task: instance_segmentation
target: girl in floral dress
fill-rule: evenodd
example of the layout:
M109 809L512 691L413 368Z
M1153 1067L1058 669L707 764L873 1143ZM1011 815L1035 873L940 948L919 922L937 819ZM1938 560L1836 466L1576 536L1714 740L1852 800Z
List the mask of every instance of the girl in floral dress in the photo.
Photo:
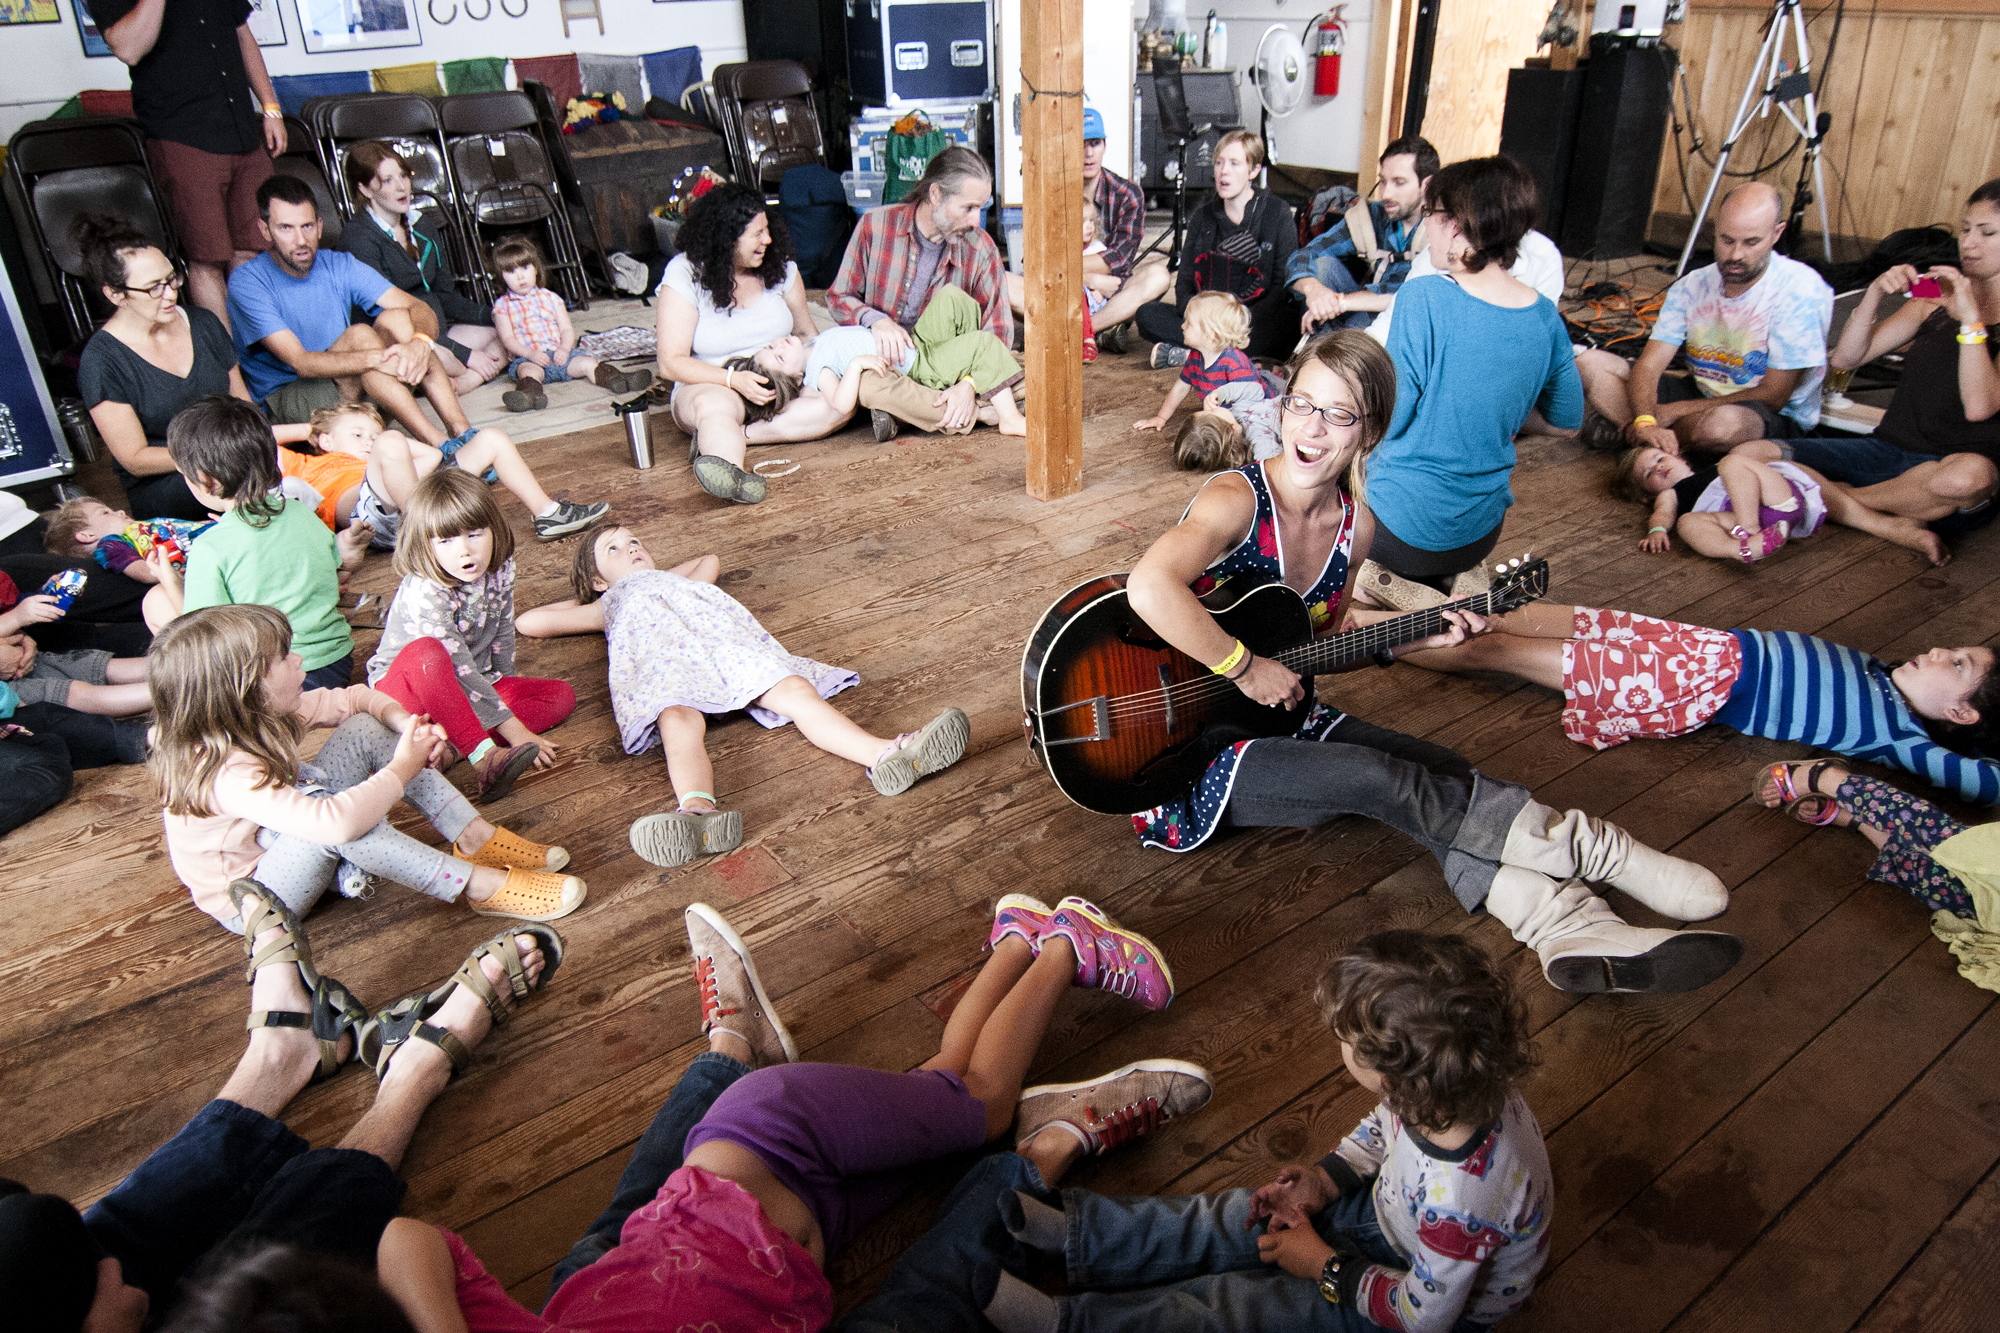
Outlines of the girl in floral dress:
M519 632L537 637L602 631L607 637L611 699L626 752L639 755L660 741L678 800L676 810L647 815L634 823L629 835L635 852L655 865L672 866L737 847L742 837L742 813L718 808L705 742L706 716L744 710L767 729L794 722L815 746L864 766L878 793L893 796L959 760L970 737L965 713L949 707L921 729L889 738L868 733L825 701L860 681L856 673L790 654L740 603L716 586L718 558L707 554L662 571L636 535L608 518L582 535L571 577L576 598L527 611L518 619Z

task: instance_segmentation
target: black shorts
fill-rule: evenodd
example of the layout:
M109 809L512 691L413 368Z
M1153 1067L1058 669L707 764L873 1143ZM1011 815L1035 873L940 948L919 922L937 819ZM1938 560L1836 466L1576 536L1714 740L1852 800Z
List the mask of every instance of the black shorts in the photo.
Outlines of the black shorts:
M1762 401L1746 400L1728 404L1749 409L1757 413L1761 420L1762 439L1790 439L1802 434L1802 429L1791 419ZM1694 401L1706 398L1692 377L1664 375L1659 380L1656 402L1663 404Z

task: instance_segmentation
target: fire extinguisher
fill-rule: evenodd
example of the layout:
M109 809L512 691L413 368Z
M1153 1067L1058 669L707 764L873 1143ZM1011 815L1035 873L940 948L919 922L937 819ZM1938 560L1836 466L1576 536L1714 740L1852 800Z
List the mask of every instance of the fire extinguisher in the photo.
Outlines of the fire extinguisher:
M1315 62L1315 80L1314 91L1316 95L1329 97L1338 95L1342 53L1344 49L1345 27L1343 13L1345 4L1334 7L1325 18L1318 23L1314 52Z

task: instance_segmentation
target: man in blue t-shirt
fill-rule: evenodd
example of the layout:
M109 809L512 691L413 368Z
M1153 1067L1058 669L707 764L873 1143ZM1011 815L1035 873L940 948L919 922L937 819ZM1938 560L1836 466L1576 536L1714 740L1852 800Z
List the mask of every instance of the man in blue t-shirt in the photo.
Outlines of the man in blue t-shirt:
M411 436L437 447L465 434L469 426L447 373L432 351L437 319L431 310L348 253L319 250L320 222L310 188L296 177L275 174L258 187L256 200L267 251L237 268L229 279L228 302L233 340L248 388L276 423L304 423L316 409L370 398ZM444 424L443 430L422 411L412 391L419 386ZM357 306L373 317L373 325L350 323L350 311Z
M1715 264L1687 273L1670 287L1650 338L1635 364L1604 351L1586 351L1576 358L1592 413L1581 432L1584 443L1600 448L1652 445L1676 456L1688 448L1718 454L1746 441L1810 435L1818 422L1833 301L1832 289L1810 267L1772 252L1785 229L1782 196L1769 184L1750 181L1728 194L1714 216ZM1685 380L1661 375L1683 350L1691 376Z

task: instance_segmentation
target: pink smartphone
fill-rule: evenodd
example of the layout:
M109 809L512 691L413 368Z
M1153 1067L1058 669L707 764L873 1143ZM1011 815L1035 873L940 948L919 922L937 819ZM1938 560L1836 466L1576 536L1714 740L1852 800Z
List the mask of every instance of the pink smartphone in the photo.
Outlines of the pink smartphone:
M1921 277L1912 284L1908 294L1914 299L1937 299L1942 297L1942 287L1935 278Z

